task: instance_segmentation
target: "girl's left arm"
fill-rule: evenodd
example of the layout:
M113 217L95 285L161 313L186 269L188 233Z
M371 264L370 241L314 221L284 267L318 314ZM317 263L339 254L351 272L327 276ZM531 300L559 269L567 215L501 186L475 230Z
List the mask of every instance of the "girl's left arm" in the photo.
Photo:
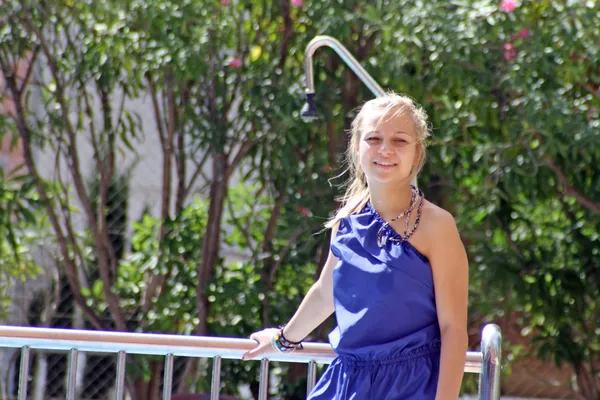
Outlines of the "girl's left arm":
M436 394L436 400L454 400L458 398L463 377L468 344L467 327L468 287L468 261L466 252L453 217L445 211L441 210L437 219L436 231L433 235L432 248L428 255L432 267L437 311L441 335L441 351L440 372Z

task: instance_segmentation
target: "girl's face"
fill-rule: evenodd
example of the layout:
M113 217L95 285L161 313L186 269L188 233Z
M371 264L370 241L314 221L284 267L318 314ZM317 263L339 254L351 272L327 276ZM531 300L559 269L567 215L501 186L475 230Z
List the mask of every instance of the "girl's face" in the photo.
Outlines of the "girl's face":
M407 183L414 165L418 160L417 135L413 121L408 113L396 113L395 109L387 110L373 110L364 117L361 128L361 134L357 151L359 156L360 164L369 185L387 183Z

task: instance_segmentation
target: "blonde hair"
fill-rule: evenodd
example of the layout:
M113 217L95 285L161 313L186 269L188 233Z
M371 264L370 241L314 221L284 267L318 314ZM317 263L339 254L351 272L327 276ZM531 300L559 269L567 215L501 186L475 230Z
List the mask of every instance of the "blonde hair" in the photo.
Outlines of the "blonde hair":
M356 151L361 137L361 127L367 113L376 110L384 110L379 121L391 110L395 111L390 118L407 113L411 116L416 131L417 159L411 171L409 181L416 177L424 165L426 156L426 141L430 134L428 119L425 110L410 97L392 92L388 92L383 96L370 100L364 104L353 121L350 128L351 140L346 152L345 162L350 176L346 184L346 190L344 195L337 199L342 205L333 217L325 224L325 228L331 228L337 225L341 219L361 210L369 199L368 185Z

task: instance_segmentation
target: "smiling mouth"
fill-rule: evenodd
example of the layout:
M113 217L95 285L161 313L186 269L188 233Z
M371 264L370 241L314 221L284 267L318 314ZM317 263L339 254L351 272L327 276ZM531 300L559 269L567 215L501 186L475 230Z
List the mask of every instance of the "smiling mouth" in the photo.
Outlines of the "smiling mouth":
M388 167L396 166L398 164L394 163L378 162L374 162L374 164L379 166Z

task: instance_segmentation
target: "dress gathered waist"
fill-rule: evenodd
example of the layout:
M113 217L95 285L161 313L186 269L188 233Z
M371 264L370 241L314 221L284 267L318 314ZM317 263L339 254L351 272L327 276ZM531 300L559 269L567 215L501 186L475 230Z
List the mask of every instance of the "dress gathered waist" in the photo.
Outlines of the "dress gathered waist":
M341 361L349 365L354 365L367 366L371 365L375 366L382 365L394 364L412 360L434 354L439 354L441 347L441 340L435 340L427 344L405 351L398 352L397 354L392 353L391 355L375 358L368 358L362 355L348 354L339 354L338 357Z

